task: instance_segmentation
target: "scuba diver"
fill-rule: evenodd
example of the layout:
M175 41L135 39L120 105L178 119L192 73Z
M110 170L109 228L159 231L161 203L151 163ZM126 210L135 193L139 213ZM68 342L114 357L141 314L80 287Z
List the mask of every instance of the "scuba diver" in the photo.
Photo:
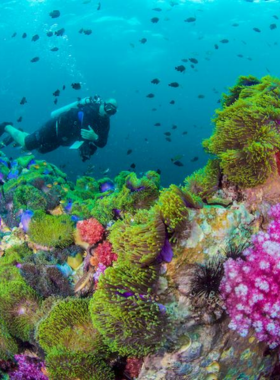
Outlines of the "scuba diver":
M42 153L50 152L56 149L60 146L68 146L72 149L78 149L83 162L89 159L96 151L98 147L103 148L107 143L108 134L110 129L110 116L114 115L117 111L117 103L115 99L109 99L103 102L99 96L88 97L61 108L51 113L51 119L47 122L38 130L30 134L15 128L10 122L3 122L0 126L0 136L6 131L10 136L3 140L2 147L9 145L13 140L23 148L27 150L31 150L35 149Z

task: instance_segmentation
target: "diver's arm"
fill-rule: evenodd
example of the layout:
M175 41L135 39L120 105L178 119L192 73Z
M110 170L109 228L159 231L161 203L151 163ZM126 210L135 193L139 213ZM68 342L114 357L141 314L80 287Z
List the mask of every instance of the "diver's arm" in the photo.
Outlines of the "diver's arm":
M108 119L104 119L106 120L101 120L103 121L99 123L97 131L98 137L98 138L94 143L97 147L102 148L106 146L108 138L108 136L110 128L110 120Z

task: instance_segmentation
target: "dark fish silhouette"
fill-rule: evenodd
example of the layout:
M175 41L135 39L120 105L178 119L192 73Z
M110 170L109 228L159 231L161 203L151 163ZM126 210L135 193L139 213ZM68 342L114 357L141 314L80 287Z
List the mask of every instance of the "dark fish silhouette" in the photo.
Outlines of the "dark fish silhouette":
M154 98L155 95L151 93L146 96L148 98Z
M60 90L59 89L57 90L53 93L53 96L58 97L60 94Z
M214 46L216 50L220 48L219 47L216 43Z
M184 165L181 161L177 160L172 162L174 163L173 164L180 167L184 166Z
M139 40L140 43L144 44L148 41L147 40L146 38L141 38L143 39Z
M86 35L88 35L92 34L92 30L90 29L87 29L83 30L83 33Z
M158 122L153 125L155 126L161 126L161 123Z
M198 64L198 60L195 58L189 58L189 61L195 64Z
M65 90L66 86L64 84L62 90Z
M157 169L156 172L160 175L161 174L161 170L159 169Z
M21 122L22 120L22 116L20 116L17 120L17 122Z
M159 19L158 17L153 17L151 20L152 23L158 23Z
M220 42L225 44L229 42L229 40L227 39L223 39L221 40L220 41Z
M162 9L158 7L156 8L151 9L154 11L155 11L159 12L163 10Z
M184 72L186 69L187 68L183 65L178 65L180 66L175 67L175 71L176 70L180 72Z
M166 141L171 142L172 141L170 137L166 137Z
M172 133L168 132L163 133L167 136L171 136L171 134Z
M174 130L178 128L177 127L176 125L172 125L172 129Z
M273 18L277 19L278 21L279 19L277 15L273 15Z
M56 98L55 97L54 104L57 104L58 98Z
M56 36L62 36L64 34L65 30L66 29L62 28L57 31L55 33Z
M27 37L27 34L25 33L23 33L22 36L23 39Z
M183 135L187 135L188 133L188 131L184 131L182 134Z
M37 34L33 36L31 41L35 42L40 38L38 34Z
M35 57L31 59L30 62L35 63L33 62L38 62L40 58L39 57Z
M198 161L199 157L196 156L194 157L189 161L194 162Z
M172 82L168 84L168 86L176 88L179 87L179 83L175 82Z
M52 17L50 18L58 18L60 15L60 11L59 10L55 10L51 12L48 14Z
M277 25L275 24L271 24L270 27L271 30L273 30L277 28Z
M201 99L205 98L205 95L201 94L200 95L199 93L198 98Z
M160 80L156 78L152 80L151 83L154 84L159 84L160 82Z
M97 7L97 11L99 11L101 8L101 3L99 2Z
M134 169L136 166L135 162L134 164L133 162L130 166L130 168Z
M260 33L262 31L258 28L254 27L253 30L256 32Z
M196 18L194 17L190 17L185 20L184 21L189 23L197 21L196 20Z
M132 149L128 149L130 150L127 150L127 155L130 155L132 153Z
M174 99L173 101L172 99L170 102L171 105L174 105L175 103Z
M184 58L185 59L180 60L185 63L188 62L188 59Z
M27 103L27 101L26 97L23 97L20 102L20 105L25 105L23 104Z
M233 27L238 27L240 25L237 23L232 24Z
M53 36L53 32L51 31L50 31L45 34L49 37Z
M50 51L55 52L59 50L59 48L57 47L53 47L55 48L51 48Z
M16 37L17 33L15 31L11 37L13 38Z
M243 58L243 55L242 54L238 54L237 57L242 58Z
M82 89L81 88L81 84L79 83L72 83L71 85L73 89L78 90Z

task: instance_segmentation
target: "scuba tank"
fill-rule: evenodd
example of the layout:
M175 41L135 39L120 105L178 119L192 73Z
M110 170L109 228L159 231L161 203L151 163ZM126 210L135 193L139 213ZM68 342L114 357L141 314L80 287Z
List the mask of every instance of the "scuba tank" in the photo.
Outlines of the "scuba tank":
M90 97L87 97L80 100L67 105L60 108L52 112L51 113L51 118L55 118L59 117L62 113L69 111L70 109L78 107L79 105L94 104L101 104L101 100L100 96L94 96L94 98Z

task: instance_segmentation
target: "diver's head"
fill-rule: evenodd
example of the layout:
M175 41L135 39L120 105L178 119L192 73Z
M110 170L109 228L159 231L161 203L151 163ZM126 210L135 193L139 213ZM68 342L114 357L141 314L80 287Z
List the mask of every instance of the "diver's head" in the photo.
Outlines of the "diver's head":
M105 113L109 116L116 114L118 106L117 102L114 98L110 98L104 102L104 109Z

